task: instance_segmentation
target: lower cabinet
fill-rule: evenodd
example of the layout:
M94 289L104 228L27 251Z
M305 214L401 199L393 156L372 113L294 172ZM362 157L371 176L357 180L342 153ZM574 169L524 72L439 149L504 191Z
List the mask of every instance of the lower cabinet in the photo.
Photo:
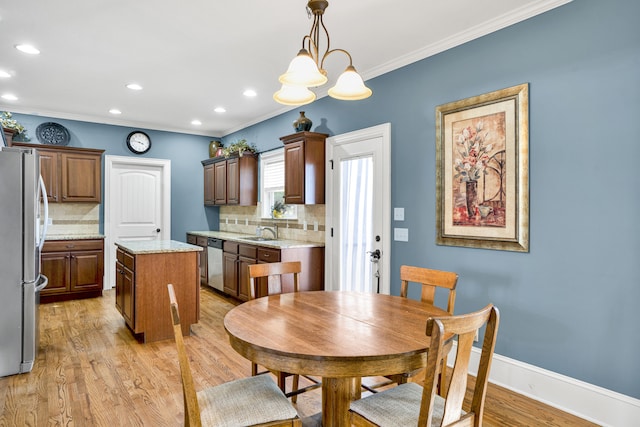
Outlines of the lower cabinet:
M207 237L205 237L187 233L186 238L187 243L199 246L203 248L203 251L199 253L200 285L208 285L208 241Z
M147 342L159 341L173 337L173 327L170 314L167 284L172 282L178 301L183 335L190 335L190 325L199 321L199 302L200 280L198 258L198 252L169 252L135 253L118 246L116 253L116 307L123 317L127 325L140 341Z
M307 291L324 290L324 247L283 248L278 249L229 241L225 241L223 246L224 280L224 292L243 301L249 300L249 288L248 265L259 263L298 261L302 262L302 272L300 276L299 291ZM267 280L259 279L257 297L267 296ZM282 283L284 292L293 292L293 278L285 276Z
M45 241L41 255L41 271L48 279L48 285L41 292L39 301L43 303L101 296L103 288L104 258L104 239L83 239L81 240L57 240Z

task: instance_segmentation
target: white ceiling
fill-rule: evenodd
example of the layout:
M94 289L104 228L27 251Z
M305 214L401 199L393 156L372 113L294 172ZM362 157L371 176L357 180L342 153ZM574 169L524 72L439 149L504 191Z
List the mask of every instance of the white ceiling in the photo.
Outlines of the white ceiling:
M0 100L0 110L54 117L212 136L222 136L291 109L274 102L271 95L281 87L277 80L302 45L302 38L312 27L306 11L306 0L238 0L234 1L196 0L20 0L3 2L0 6L0 69L9 72L12 78L0 78L0 95L11 93L18 97L17 101ZM344 48L352 55L354 65L365 80L372 78L564 4L571 0L402 0L395 2L380 0L331 0L324 17L333 48ZM347 65L346 58L336 53L327 62L330 82L315 92L323 97L335 78ZM31 56L15 50L14 45L30 43L41 51L41 55ZM135 81L145 88L135 93L124 86ZM246 98L241 94L248 87L258 92L257 98ZM107 111L117 107L123 114L114 117ZM220 105L228 111L222 115L212 111ZM191 125L192 119L200 119L202 126Z

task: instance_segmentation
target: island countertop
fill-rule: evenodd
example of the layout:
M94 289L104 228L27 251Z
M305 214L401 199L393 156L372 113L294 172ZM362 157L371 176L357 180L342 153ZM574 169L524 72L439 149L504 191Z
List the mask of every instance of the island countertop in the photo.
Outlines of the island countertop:
M161 253L184 252L198 252L203 250L202 247L172 240L154 240L150 241L118 241L114 244L125 251L135 255L140 254Z

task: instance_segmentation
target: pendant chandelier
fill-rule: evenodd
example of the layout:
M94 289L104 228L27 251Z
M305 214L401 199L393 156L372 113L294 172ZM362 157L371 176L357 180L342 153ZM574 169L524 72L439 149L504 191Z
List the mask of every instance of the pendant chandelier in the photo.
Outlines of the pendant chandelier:
M324 60L333 53L340 52L348 56L349 64L345 70L338 78L335 86L328 90L329 96L341 100L360 100L371 96L372 91L365 86L362 78L353 67L351 55L345 49L331 49L329 34L323 22L323 14L328 5L328 0L308 0L307 9L314 15L313 23L309 34L304 36L302 42L302 48L291 62L286 72L278 78L283 87L273 95L274 99L278 102L285 105L303 105L314 101L317 95L308 88L324 85L328 80L327 73L324 67ZM321 54L320 49L324 38L325 51Z

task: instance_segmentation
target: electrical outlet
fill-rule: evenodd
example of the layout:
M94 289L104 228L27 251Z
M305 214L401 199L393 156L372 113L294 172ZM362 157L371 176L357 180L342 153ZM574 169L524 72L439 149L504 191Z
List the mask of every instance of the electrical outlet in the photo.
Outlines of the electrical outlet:
M248 220L248 218L245 218L245 226L248 226L249 225Z
M474 342L478 342L479 340L479 330L476 330L474 338Z
M314 231L318 231L319 227L318 226L318 221L314 221Z
M307 222L305 219L303 222L303 230L306 231L307 231Z

